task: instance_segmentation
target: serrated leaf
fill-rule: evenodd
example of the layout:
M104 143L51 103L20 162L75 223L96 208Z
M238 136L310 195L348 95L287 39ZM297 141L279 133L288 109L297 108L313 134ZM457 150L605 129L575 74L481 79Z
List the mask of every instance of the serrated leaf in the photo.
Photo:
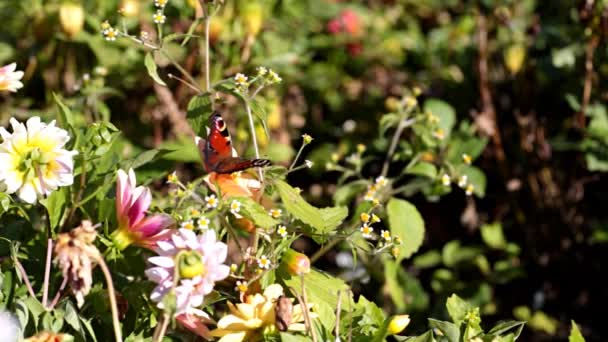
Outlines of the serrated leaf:
M347 207L341 206L337 207L328 207L319 209L319 212L324 224L320 233L326 234L336 229L344 220L348 215L348 211Z
M298 191L297 191L287 183L278 179L274 185L278 192L284 205L286 210L298 219L318 230L323 230L325 226L321 215L318 209L307 202L302 198Z
M482 170L476 167L472 166L468 166L462 170L462 174L467 175L467 179L468 183L473 185L475 194L480 197L484 197L486 189L486 177Z
M429 99L424 102L424 112L430 112L439 118L438 126L444 131L446 137L450 136L452 129L455 123L456 117L454 108L446 102L438 99Z
M497 323L487 334L490 335L502 335L511 330L515 329L514 339L517 339L521 333L526 322L509 320L510 321L505 321Z
M206 129L206 125L209 117L212 112L212 102L209 95L201 95L192 97L187 107L187 120L195 134L201 137L206 138L207 133Z
M241 214L246 217L254 221L257 226L267 229L273 228L281 222L271 217L265 209L260 204L256 202L252 199L248 197L233 197L233 199L239 201L241 204Z
M157 83L163 86L166 86L166 83L162 80L158 74L157 65L151 52L147 52L144 61L145 66L150 77Z
M401 246L399 246L400 252L397 258L397 262L410 257L419 249L423 242L425 231L424 222L416 207L407 201L400 199L392 198L387 205L387 211L390 231L393 237L400 237L403 242Z
M585 340L578 327L574 320L571 320L571 329L568 341L571 342L585 342Z
M304 283L307 296L307 300L311 303L323 302L328 304L334 311L337 306L337 294L339 290L342 297L341 304L342 308L346 308L350 305L354 305L349 286L342 280L312 268L311 272L304 276ZM289 288L299 294L301 293L302 285L300 276L293 276L279 269L277 273L278 281L283 282L286 288Z
M66 206L68 199L69 192L69 188L63 187L51 193L47 198L39 201L47 210L49 218L51 229L55 228L59 225L62 218L65 212Z

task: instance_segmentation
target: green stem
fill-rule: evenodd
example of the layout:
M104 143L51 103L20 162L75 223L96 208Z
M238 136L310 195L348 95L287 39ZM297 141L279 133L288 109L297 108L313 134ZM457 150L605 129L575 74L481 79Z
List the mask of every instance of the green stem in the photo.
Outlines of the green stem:
M108 288L108 294L109 296L111 309L113 326L116 342L122 342L122 334L120 328L120 323L118 315L118 309L117 305L116 296L110 271L102 257L98 257L97 260L101 269L104 274Z
M289 172L290 171L293 169L297 162L301 154L302 153L305 146L305 145L303 142L295 157L292 163L289 168Z

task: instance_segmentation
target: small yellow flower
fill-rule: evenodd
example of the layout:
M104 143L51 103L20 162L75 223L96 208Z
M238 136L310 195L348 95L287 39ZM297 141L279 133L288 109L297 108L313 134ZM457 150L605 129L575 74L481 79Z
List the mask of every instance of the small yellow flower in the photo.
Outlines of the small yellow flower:
M365 201L374 201L375 199L375 195L376 195L375 191L369 190L368 190L365 195L364 198Z
M396 245L400 245L402 244L402 240L399 236L395 236L394 238L394 242Z
M340 159L340 155L337 153L332 153L330 159L334 162L338 162ZM312 141L312 138L311 139Z
M387 328L389 335L394 335L399 333L402 331L409 325L410 321L409 315L397 315L392 317Z
M400 253L400 251L399 247L394 247L391 249L391 253L394 258L398 258Z
M419 96L422 92L421 88L417 86L414 86L412 89L412 91L414 95L415 96Z
M199 230L208 230L209 228L210 221L207 217L201 216L197 221L197 225Z
M310 135L306 134L304 134L302 135L303 141L303 142L306 146L307 145L311 143L313 139Z
M235 200L233 200L230 205L230 212L237 218L241 218L242 216L238 213L240 212L241 204L239 201Z
M380 235L386 242L390 242L392 239L390 232L391 231L383 230L382 230Z
M269 215L273 218L277 219L281 217L282 213L282 210L280 209L272 209L269 211Z
M363 237L367 239L372 238L373 228L366 223L364 223L360 228L360 230L362 234Z
M366 146L363 144L357 144L357 151L359 154L363 154L366 150Z
M375 179L375 184L379 187L383 187L387 185L388 183L388 182L387 178L383 176L380 176Z
M155 0L154 3L154 5L158 8L163 8L167 5L168 1L169 0Z
M213 194L210 195L205 197L206 208L211 209L213 209L217 207L218 205L218 201L217 197Z
M235 83L240 86L247 86L248 84L248 77L241 73L237 73L234 78Z
M468 182L468 177L467 175L463 175L459 177L458 186L461 188L465 188Z
M264 255L263 255L257 260L258 264L258 267L261 269L269 269L271 265L271 263L269 259Z
M237 281L236 284L235 290L239 291L241 293L246 293L248 289L248 286L246 281Z
M272 70L269 70L268 73L268 79L270 83L279 83L283 80L282 79L277 73Z
M179 183L179 179L176 172L175 171L170 174L169 174L167 178L167 182L170 184L175 184Z
M445 137L445 133L443 129L440 128L433 132L433 136L438 139L441 140L443 140Z
M380 201L376 198L375 197L372 201L372 205L375 207L379 206L380 205Z
M101 24L102 32L103 32L108 29L112 27L111 26L108 20L106 20Z
M234 274L238 269L238 265L234 263L230 265L230 272Z
M372 214L371 218L371 222L373 223L377 223L382 221L381 220L377 215L373 214Z
M441 178L441 181L444 186L449 186L451 182L451 179L449 175L448 174L444 174Z
M432 112L428 111L430 112L426 112L426 114L428 121L432 124L438 124L440 122L440 118L435 115Z
M360 220L364 223L369 223L370 219L370 215L366 213L361 213L360 216Z
M408 107L413 107L417 105L418 103L416 98L411 96L407 96L406 98L405 96L404 102L407 108Z
M194 230L194 224L192 220L186 220L181 223L180 227L183 228L190 230Z
M466 187L465 192L465 193L467 196L471 196L473 193L475 189L473 185L474 184L470 184Z
M286 226L282 225L279 225L277 228L277 234L284 238L285 237L287 236L287 230Z
M465 164L470 165L471 165L472 161L472 157L469 155L465 153L463 154L462 155L462 159Z
M163 12L159 10L153 15L153 19L154 23L159 24L164 24L166 20L166 17Z

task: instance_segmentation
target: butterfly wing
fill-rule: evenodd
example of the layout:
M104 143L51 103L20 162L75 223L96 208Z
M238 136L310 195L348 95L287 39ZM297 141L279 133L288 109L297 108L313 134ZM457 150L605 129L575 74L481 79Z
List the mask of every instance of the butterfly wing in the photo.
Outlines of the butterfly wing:
M208 172L225 173L230 173L244 170L253 167L262 167L270 164L270 161L265 159L254 159L252 160L239 157L234 157L232 154L233 149L230 135L228 131L227 126L218 111L211 115L209 123L210 129L207 140L204 144L203 154L205 167ZM202 148L200 141L199 148Z

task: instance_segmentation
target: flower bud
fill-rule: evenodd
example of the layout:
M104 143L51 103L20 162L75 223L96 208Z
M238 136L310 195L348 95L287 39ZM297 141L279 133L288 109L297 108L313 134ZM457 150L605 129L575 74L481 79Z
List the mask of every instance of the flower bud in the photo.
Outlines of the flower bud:
M59 13L60 23L63 30L68 37L72 38L82 31L84 23L84 13L83 9L81 5L76 3L65 2L60 6Z
M308 274L310 271L310 262L309 258L305 255L297 252L289 248L283 255L281 265L287 270L289 274L294 275Z
M302 135L303 141L303 142L306 146L307 145L311 143L313 139L310 135L306 134L304 134Z
M396 315L391 318L389 323L388 326L387 331L389 335L394 335L399 333L405 329L409 324L410 323L410 319L409 315Z
M186 252L180 255L178 263L180 278L190 279L202 275L206 272L205 266L202 260L202 256L198 252L194 251L189 251L191 252Z

